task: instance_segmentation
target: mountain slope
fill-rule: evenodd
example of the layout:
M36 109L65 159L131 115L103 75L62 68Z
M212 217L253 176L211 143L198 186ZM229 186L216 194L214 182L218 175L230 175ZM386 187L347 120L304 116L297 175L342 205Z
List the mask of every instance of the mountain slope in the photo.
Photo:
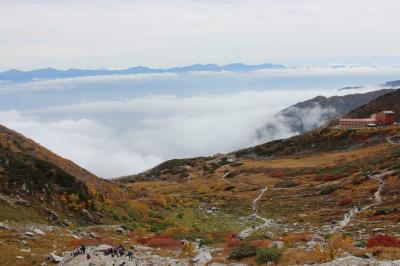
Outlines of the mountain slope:
M126 216L129 208L120 204L127 199L121 194L125 189L108 180L101 179L70 161L55 154L31 140L18 133L0 125L0 210L0 219L28 220L40 222L47 218L51 222L60 224L65 219L75 223L98 223L102 220L112 222ZM135 196L131 191L125 191L126 197Z
M360 107L355 109L348 113L345 117L350 118L368 118L371 114L379 112L385 110L391 110L395 112L395 117L396 121L400 121L400 88L398 90L385 94Z
M257 135L259 139L278 138L277 132L280 132L279 127L283 125L287 127L286 131L290 131L294 134L301 133L314 129L322 125L331 119L341 116L358 107L368 103L372 100L393 91L392 89L383 89L380 90L364 93L351 94L343 96L334 96L330 97L318 96L312 99L302 102L300 102L281 111L275 116L276 123L268 123L261 128L257 130Z

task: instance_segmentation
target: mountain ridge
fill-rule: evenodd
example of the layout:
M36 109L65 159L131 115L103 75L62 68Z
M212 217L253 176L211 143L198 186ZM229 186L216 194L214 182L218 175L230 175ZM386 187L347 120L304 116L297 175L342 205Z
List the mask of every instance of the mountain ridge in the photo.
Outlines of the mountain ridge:
M279 64L264 63L264 64L249 65L241 63L231 63L226 65L208 64L195 64L181 67L161 68L153 68L145 66L137 66L119 70L101 69L79 69L73 68L65 70L60 70L52 68L47 68L24 71L13 69L6 71L0 73L0 80L12 82L24 82L33 81L37 79L73 78L78 77L92 76L113 75L144 74L157 73L182 73L194 71L210 71L214 72L229 71L235 71L242 72L266 69L283 69L287 67Z

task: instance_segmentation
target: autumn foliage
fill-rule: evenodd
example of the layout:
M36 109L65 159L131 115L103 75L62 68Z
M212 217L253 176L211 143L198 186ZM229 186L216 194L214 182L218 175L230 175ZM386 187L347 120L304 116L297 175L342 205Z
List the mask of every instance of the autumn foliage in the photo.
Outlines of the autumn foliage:
M379 247L399 247L400 249L400 238L386 235L378 235L374 236L371 236L368 241L367 246L368 248Z
M138 243L152 247L158 248L175 249L182 248L182 243L170 237L166 236L154 236L150 237L146 237L140 238L136 240Z

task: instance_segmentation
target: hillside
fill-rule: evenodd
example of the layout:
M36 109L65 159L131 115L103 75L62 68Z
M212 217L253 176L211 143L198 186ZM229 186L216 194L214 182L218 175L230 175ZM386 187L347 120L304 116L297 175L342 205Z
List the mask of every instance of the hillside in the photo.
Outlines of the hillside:
M366 104L355 109L348 113L345 117L350 118L368 118L371 114L379 112L385 110L391 110L395 112L395 117L396 121L400 121L400 88L398 90L388 93L377 98Z
M334 118L340 117L354 109L366 104L379 97L393 91L394 90L388 88L375 91L364 93L351 94L342 96L334 96L330 97L318 96L306 101L300 102L281 111L275 115L275 119L279 121L279 125L283 124L289 128L291 132L296 134L305 132L319 127L328 121ZM273 137L277 139L275 132L279 132L275 123L267 123L257 131L258 138L261 139Z
M358 254L367 252L366 243L377 233L393 236L399 230L400 208L400 154L399 137L400 127L394 126L389 128L346 131L326 128L284 140L272 142L231 154L200 158L185 159L168 161L141 175L123 178L118 180L134 190L145 190L152 194L160 194L167 198L167 207L158 211L164 219L162 227L169 223L174 223L174 234L168 229L160 230L158 234L188 239L189 235L207 239L210 244L230 250L229 245L235 244L226 244L217 237L231 234L242 239L239 243L272 243L280 240L285 249L285 255L280 265L294 265L325 260L316 256L314 242L323 241L319 237L328 239L334 235L343 233L351 238L352 248L347 248L347 253ZM400 259L397 255L384 251L381 258ZM256 265L250 260L248 265Z
M130 219L127 212L133 211L131 207L121 204L128 197L135 197L134 193L110 181L99 178L76 164L55 154L31 140L18 133L0 125L0 220L25 221L64 225L73 224L114 223L123 217L127 220L138 218L134 213Z

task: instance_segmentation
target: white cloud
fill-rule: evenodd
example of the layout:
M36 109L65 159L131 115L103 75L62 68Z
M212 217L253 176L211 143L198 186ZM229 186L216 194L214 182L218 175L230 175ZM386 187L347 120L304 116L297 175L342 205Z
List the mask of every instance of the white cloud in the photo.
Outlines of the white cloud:
M300 100L306 99L316 95L317 91L293 92L269 91L271 92L244 92L221 95L209 95L185 97L169 96L149 96L121 101L102 101L62 106L46 109L26 111L0 111L0 123L24 134L59 154L72 160L103 177L112 177L134 173L145 170L166 159L205 155L209 155L219 152L226 152L256 144L273 136L269 136L261 140L255 136L255 131L273 116L279 110ZM278 136L285 137L294 133L282 125ZM53 119L45 119L46 115L51 115Z
M400 37L394 33L398 32L400 4L398 0L377 1L373 0L285 0L218 1L174 0L131 1L121 0L79 1L21 0L17 1L1 0L0 5L1 62L0 69L7 69L12 67L23 68L52 67L66 68L74 66L95 68L100 66L123 67L142 64L155 66L180 65L201 62L205 63L210 62L223 63L240 61L257 63L269 61L282 62L297 60L345 57L361 58L367 56L399 56Z

